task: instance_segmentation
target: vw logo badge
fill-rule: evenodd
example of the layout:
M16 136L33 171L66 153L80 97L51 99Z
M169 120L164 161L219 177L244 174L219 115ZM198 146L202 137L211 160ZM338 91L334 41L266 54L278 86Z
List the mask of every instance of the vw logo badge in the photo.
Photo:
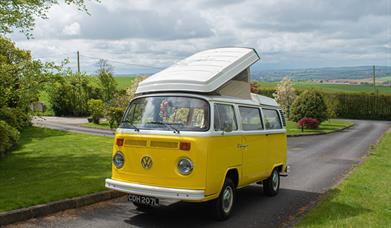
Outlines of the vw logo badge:
M141 160L141 164L143 168L147 170L151 168L153 163L152 160L152 158L148 156L144 156Z

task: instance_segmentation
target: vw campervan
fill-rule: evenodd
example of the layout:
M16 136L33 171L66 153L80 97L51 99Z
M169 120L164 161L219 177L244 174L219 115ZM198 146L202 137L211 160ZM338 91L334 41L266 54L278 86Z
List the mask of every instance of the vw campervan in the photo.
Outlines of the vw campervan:
M116 132L113 154L112 179L105 179L107 188L129 193L129 198L137 207L147 207L158 206L160 198L174 199L197 202L211 201L217 219L222 220L230 216L234 207L237 189L253 183L262 184L264 193L269 196L278 194L281 174L286 174L286 131L283 113L276 102L270 98L250 93L249 67L260 59L254 49L246 48L218 48L197 53L150 77L139 84L136 92L137 96L131 101Z

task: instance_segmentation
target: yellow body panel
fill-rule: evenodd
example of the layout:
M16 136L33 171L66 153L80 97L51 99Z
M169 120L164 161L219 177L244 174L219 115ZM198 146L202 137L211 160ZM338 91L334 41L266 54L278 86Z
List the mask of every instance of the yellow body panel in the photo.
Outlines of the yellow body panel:
M282 165L284 170L286 163L286 135L282 133L275 134L224 135L195 137L141 134L129 134L117 133L116 137L124 138L124 145L120 147L114 144L113 153L120 151L124 154L125 162L124 166L120 169L112 168L112 179L131 183L135 183L170 188L176 188L200 190L205 190L205 200L216 198L221 190L227 172L231 169L237 169L239 176L239 182L238 187L242 187L247 185L267 178L271 173L274 167ZM192 173L187 176L181 175L177 170L177 161L183 157L187 157L192 160L194 167ZM141 159L145 156L152 157L153 163L150 169L144 169L141 164ZM179 142L191 142L191 148L189 151L179 150ZM244 144L248 147L239 147Z

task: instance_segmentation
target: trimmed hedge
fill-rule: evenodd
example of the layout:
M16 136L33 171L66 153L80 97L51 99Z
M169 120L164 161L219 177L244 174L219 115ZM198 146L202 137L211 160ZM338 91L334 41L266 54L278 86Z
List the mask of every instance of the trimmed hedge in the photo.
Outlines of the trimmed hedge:
M391 120L391 95L387 94L381 94L359 93L333 93L321 92L325 97L338 100L336 107L336 117L339 118L363 119L374 120ZM273 98L274 89L261 89L259 94ZM300 94L303 90L297 90L297 93Z

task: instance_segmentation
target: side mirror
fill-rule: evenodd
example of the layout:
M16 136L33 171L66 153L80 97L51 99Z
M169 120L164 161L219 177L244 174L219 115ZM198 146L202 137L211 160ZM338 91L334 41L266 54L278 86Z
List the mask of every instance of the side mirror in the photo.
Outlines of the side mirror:
M226 132L231 132L233 129L233 125L231 121L225 121L223 125L223 131Z

